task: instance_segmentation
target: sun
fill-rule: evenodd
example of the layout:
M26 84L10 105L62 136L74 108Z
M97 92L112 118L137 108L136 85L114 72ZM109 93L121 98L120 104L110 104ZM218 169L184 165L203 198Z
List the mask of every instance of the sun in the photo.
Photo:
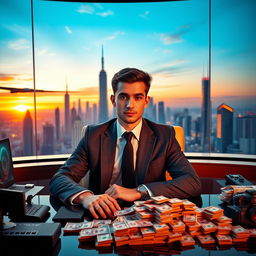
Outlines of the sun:
M13 108L18 111L23 112L28 111L26 110L30 109L30 107L26 105L18 105L15 107Z

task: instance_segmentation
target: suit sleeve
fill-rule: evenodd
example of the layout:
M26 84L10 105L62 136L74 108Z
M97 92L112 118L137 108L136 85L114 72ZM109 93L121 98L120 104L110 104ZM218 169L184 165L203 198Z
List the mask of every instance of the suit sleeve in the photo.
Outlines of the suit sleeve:
M173 127L171 127L169 135L169 143L167 148L166 157L166 169L170 174L173 180L165 181L161 181L145 184L153 193L155 195L163 195L172 198L176 197L181 199L186 198L197 196L201 194L201 183L199 178L196 172L185 156L180 147L175 137L175 132Z
M88 170L88 143L89 125L85 132L84 137L80 141L77 147L70 157L67 160L64 165L60 167L60 168L52 178L49 183L50 189L51 194L58 198L64 202L68 202L67 199L71 196L79 192L86 190L87 188L83 187L78 184L83 177L84 177Z

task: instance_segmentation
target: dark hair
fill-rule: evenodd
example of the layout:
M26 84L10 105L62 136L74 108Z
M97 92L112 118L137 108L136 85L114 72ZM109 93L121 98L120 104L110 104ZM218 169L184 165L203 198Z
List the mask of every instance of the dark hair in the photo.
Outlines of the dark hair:
M146 87L146 91L145 89L146 94L146 96L150 88L151 78L151 76L147 73L141 70L134 68L124 68L115 74L112 79L112 89L115 94L118 88L118 83L121 82L133 83L136 82L144 82Z

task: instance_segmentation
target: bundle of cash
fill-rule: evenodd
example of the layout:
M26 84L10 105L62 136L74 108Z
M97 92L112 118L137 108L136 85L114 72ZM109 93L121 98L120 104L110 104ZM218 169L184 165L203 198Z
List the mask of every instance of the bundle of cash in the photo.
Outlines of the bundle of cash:
M94 227L99 227L103 225L109 225L113 222L109 219L105 220L95 220L94 218L93 223L93 227L96 228Z
M201 224L201 229L202 227L203 234L207 234L215 232L217 230L217 226L211 222L207 222L209 223L205 223Z
M174 222L176 223L170 224L170 225L172 229L172 232L183 232L181 233L185 232L186 225L180 220L178 221Z
M232 227L232 232L231 237L232 235L233 242L247 242L247 241L250 236L250 232L246 229L239 225L235 226Z
M109 233L107 234L97 235L97 237L95 245L96 248L109 247L111 246L113 242L113 238L111 234Z
M107 224L106 226L102 226L97 228L93 228L85 229L81 230L79 234L78 239L80 242L89 241L94 241L96 236L98 235L109 234L110 232L109 226Z
M206 219L211 220L221 218L219 217L223 216L223 214L224 210L218 207L214 206L208 206L210 207L206 207L203 212L203 217Z
M218 234L216 236L217 241L219 245L232 245L232 237L230 235L226 235Z
M231 233L232 227L232 219L227 217L223 215L223 216L220 217L220 218L212 220L212 221L217 227L217 234L220 235L229 235Z
M198 235L197 238L199 242L203 245L206 245L215 244L215 240L212 236L208 234L209 235Z
M190 235L186 234L182 236L180 240L181 246L191 246L195 244L195 241Z
M251 237L256 238L256 229L248 229L250 236Z
M134 207L132 206L123 210L117 211L116 211L114 215L117 216L122 216L134 213Z
M78 233L82 230L85 229L94 227L93 226L93 222L83 222L77 223L67 222L65 226L64 227L63 232L64 230L64 234L71 233Z
M164 196L154 196L156 197L151 197L151 198L155 204L161 204L165 202L168 202L169 200L170 199Z
M232 185L228 185L228 186L221 188L221 194L219 196L220 199L225 202L229 202L228 203L232 200L233 196L234 195L238 193L244 193L245 191L253 189L254 191L256 188L256 186L244 186Z

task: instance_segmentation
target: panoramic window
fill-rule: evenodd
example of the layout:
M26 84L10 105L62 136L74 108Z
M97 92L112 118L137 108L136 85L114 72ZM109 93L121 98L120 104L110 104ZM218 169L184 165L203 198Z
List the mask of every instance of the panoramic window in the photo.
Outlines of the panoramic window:
M68 154L72 153L82 136L82 128L86 125L103 122L116 116L109 98L112 93L111 80L115 73L124 67L135 67L150 73L153 79L150 91L151 101L144 114L145 118L164 124L181 126L185 129L185 152L206 152L256 154L255 109L255 75L253 71L255 67L256 51L255 33L253 27L253 15L255 8L255 1L223 1L211 0L211 16L209 16L209 1L199 0L138 3L79 3L33 0L34 45L32 40L31 7L30 0L23 1L15 0L8 1L0 0L0 7L3 13L0 26L1 37L0 42L1 63L0 86L0 138L10 137L13 156ZM209 32L211 32L211 41L209 44Z

